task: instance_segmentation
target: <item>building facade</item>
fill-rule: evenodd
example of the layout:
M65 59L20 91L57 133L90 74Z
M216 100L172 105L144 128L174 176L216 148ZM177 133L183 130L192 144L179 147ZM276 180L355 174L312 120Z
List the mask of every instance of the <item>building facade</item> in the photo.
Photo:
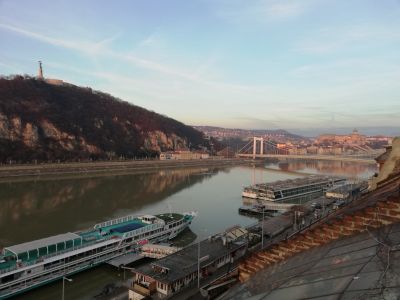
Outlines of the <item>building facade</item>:
M207 159L209 158L209 154L205 152L197 151L198 152L186 151L171 151L167 152L161 152L159 156L160 160L190 160Z

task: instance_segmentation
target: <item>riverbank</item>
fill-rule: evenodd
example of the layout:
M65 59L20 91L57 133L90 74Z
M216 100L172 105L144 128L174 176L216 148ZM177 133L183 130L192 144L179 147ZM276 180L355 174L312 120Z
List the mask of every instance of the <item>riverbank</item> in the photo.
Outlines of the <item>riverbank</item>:
M9 180L27 179L31 178L73 175L84 175L119 174L123 174L139 172L144 172L164 169L168 169L194 167L218 167L251 164L253 160L243 159L229 159L219 158L217 159L189 160L142 160L120 161L85 162L40 164L18 165L6 165L0 166L0 181Z

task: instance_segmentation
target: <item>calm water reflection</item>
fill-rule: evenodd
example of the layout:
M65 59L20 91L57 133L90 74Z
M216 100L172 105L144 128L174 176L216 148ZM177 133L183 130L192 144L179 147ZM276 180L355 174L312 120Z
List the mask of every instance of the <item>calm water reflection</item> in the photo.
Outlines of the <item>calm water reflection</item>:
M175 211L182 211L196 210L200 214L190 227L201 239L235 224L247 225L255 222L255 220L238 214L238 207L242 205L241 193L243 186L258 182L265 182L300 177L284 171L299 171L315 173L323 173L367 177L376 171L374 166L354 164L339 164L335 162L294 162L284 163L266 163L267 167L277 169L273 171L258 167L244 166L228 168L193 168L174 170L167 170L146 174L138 174L92 178L45 180L25 182L0 183L0 247L6 246L69 231L74 231L86 228L98 222L118 216L135 213L159 213L168 211L170 206ZM93 270L74 276L75 280L66 288L66 299L90 299L101 291L105 284L120 281L122 275L108 267L100 267ZM19 299L51 299L58 298L61 290L60 282L25 295Z
M352 178L362 178L366 179L373 175L377 170L376 165L372 164L360 164L351 162L333 161L299 160L288 160L290 161L271 162L267 162L265 166L276 168L283 171L298 171L307 173L322 174L332 174L340 176L344 176Z

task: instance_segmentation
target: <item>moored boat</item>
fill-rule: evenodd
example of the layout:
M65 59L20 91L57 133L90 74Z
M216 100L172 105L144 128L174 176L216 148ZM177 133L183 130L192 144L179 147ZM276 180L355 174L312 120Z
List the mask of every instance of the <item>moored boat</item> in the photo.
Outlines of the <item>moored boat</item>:
M319 176L314 175L306 177L273 182L271 183L261 183L245 187L242 193L243 197L247 198L270 201L285 202L293 200L297 198L312 195L318 196L322 195L325 190L334 186L345 183L346 179L342 178L325 176Z
M177 213L169 213L153 215L130 215L100 223L87 230L74 233L70 232L12 246L5 247L0 256L0 300L46 284L61 278L93 267L119 256L136 251L144 244L148 242L155 243L172 239L189 226L196 215L195 211L181 214Z

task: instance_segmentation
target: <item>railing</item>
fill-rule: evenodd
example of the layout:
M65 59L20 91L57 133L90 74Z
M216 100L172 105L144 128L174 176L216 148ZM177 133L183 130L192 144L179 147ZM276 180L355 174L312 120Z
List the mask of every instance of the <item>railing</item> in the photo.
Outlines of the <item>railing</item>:
M64 266L64 267L56 271L45 270L41 273L52 272L52 273L41 275L37 273L38 277L34 278L18 279L18 283L12 282L5 283L2 287L3 289L0 293L0 297L6 295L11 295L15 291L21 291L21 285L25 288L29 287L36 284L45 282L62 276L77 270L86 268L86 267L101 263L117 256L123 255L123 253L116 253L120 248L116 249L110 249L109 253L102 255L102 253L97 253L87 257L81 259L76 261L70 262L71 266L65 267L66 264L62 263L57 267ZM5 286L9 286L7 291L4 288Z
M130 221L138 217L138 215L132 215L134 214L130 215L114 219L106 221L106 222L99 223L95 225L94 226L95 229L102 228L109 226L118 224Z
M0 271L0 274L3 274L9 272L26 267L42 262L45 258L46 259L60 255L65 253L74 251L99 243L99 241L92 241L84 244L79 245L74 247L70 249L61 250L51 254L44 255L37 259L20 263L20 265L16 265L14 266ZM112 237L108 237L110 238L104 240L108 240Z
M124 239L127 238L132 237L136 235L146 233L154 230L161 229L164 227L164 224L153 224L140 228L136 229L132 231L124 233L122 238Z

